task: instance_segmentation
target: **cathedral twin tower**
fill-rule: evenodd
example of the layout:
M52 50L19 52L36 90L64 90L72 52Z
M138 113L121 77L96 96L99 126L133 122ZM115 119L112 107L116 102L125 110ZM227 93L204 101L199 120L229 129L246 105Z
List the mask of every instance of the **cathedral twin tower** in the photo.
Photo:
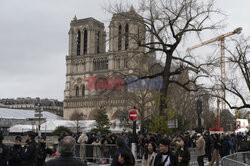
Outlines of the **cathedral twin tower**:
M129 98L121 93L122 89L119 91L108 90L104 88L88 88L88 82L91 79L96 81L101 80L105 85L107 79L113 78L117 80L122 79L132 73L146 72L148 61L145 55L145 48L139 47L138 43L144 44L145 38L145 26L142 17L137 14L131 6L130 11L121 13L114 14L109 26L109 35L106 37L105 27L103 23L93 18L77 19L76 17L71 21L69 33L69 51L66 57L66 82L64 94L64 118L70 119L72 114L75 112L81 113L87 119L93 119L97 109L105 108L110 119L114 119L118 118L119 112L124 109L128 109L133 106L129 106ZM106 43L109 43L109 49L106 53Z

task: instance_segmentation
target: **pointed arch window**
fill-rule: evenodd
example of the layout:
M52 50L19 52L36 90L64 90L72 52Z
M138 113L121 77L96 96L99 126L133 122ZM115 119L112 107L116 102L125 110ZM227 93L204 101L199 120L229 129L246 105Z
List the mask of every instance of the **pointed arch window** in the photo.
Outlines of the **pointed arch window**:
M125 29L125 50L127 50L129 46L129 26L130 25L126 24Z
M100 53L100 31L98 31L97 36L97 53Z
M122 42L122 27L123 26L119 25L118 34L118 50L121 50Z
M81 33L82 32L78 31L77 36L77 56L81 55L80 54L81 40Z
M83 85L82 88L82 96L85 96L85 85Z
M75 93L78 98L79 95L79 87L77 86L75 90Z
M88 33L86 29L84 32L84 43L83 54L86 55L87 53L88 39Z

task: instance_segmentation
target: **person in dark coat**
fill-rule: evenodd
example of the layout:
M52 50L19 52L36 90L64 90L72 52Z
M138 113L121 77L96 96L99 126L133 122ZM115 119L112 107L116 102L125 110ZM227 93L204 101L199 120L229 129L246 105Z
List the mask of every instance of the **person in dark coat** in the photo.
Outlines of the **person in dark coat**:
M86 152L86 158L91 158L86 160L90 161L88 162L93 162L93 148L92 143L95 141L96 137L95 139L95 134L94 133L90 133L88 136L88 141L86 143L86 150L87 154Z
M238 152L239 142L237 136L235 134L231 134L231 141L233 145L233 149L231 150L232 154Z
M0 166L7 166L7 164L9 157L9 149L6 145L5 146L2 142L4 138L2 132L0 132Z
M22 166L21 163L21 154L22 148L21 144L22 138L20 136L16 136L14 146L10 148L10 153L9 166Z
M37 166L43 166L45 165L45 161L47 156L47 154L52 155L53 153L53 151L51 149L47 148L46 143L46 136L42 136L40 140L39 141L38 151L37 160Z
M181 166L187 166L189 165L190 157L190 152L188 148L188 143L187 143L182 140L181 140L179 144L180 144L179 148L177 149L176 156L178 159L178 165Z
M205 147L205 151L207 158L208 156L208 161L211 162L212 156L212 152L213 140L211 136L209 131L207 131L204 133Z
M130 154L128 151L124 151L122 152L121 152L118 158L118 163L122 166L133 166L131 159Z
M111 166L121 166L121 165L118 161L119 155L123 152L125 151L129 153L130 155L129 161L130 160L132 165L135 165L135 160L133 155L130 149L126 144L124 139L122 138L124 137L118 137L116 141L117 150L113 158Z
M226 156L230 154L230 149L228 141L229 140L225 137L227 136L222 136L221 139L221 147L220 151L221 149L220 154L222 159L225 155Z
M110 154L111 158L115 158L114 157L116 150L116 146L115 148L116 143L116 139L115 135L111 135L109 141L112 146L110 148Z
M26 140L26 144L22 150L21 155L22 162L22 166L36 166L37 162L37 144L34 139L35 139L36 134L34 132L30 131L28 132L27 133Z
M54 159L50 160L45 163L45 166L87 166L81 161L74 157L75 147L75 140L74 138L70 136L65 136L59 143L59 150L60 156Z
M210 163L209 162L209 166L213 166L215 161L217 163L214 165L219 166L219 152L221 145L219 138L219 135L218 134L214 134L213 137L214 142L214 146L213 149L214 147L212 159Z
M166 139L161 139L159 142L159 147L160 153L156 155L154 166L178 166L178 162L176 157L169 149L170 141Z

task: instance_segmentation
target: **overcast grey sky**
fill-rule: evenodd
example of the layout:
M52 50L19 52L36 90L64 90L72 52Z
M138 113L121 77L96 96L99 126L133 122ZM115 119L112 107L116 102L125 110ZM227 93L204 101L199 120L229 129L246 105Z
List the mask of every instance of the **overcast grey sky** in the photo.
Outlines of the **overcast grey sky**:
M68 51L68 37L69 23L76 13L78 18L93 17L107 25L111 16L101 8L110 1L106 0L1 0L0 3L0 87L0 98L32 97L53 98L63 100L63 96L65 80L65 57ZM242 26L243 32L246 36L250 35L250 0L217 0L218 7L228 14L227 27L224 32L231 31L237 27Z

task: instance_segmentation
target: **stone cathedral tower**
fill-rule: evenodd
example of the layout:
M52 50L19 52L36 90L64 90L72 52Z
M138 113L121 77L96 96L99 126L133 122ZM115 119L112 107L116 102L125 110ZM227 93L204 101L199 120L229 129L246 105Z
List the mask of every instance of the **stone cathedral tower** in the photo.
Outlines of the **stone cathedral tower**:
M94 88L90 88L87 82L91 79L96 79L96 83L100 80L106 82L107 78L122 80L127 75L134 73L145 73L148 69L148 58L144 53L145 49L138 46L138 40L143 43L145 39L145 25L143 24L143 20L134 10L132 6L128 12L114 14L109 26L109 37L106 38L105 28L103 23L93 18L77 19L76 17L71 21L69 33L69 51L66 60L67 69L66 74L66 82L64 94L64 118L69 119L73 112L82 112L86 119L93 119L97 109L101 107L105 107L110 119L114 119L118 115L120 110L129 108L128 102L129 98L121 94L118 90L104 89L98 85ZM106 51L106 41L108 41L109 47L108 53Z

